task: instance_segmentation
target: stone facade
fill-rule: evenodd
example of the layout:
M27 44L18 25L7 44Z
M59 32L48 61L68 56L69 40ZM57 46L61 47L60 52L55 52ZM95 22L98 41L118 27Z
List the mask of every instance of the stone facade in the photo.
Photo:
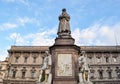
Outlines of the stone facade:
M7 70L7 62L8 64L7 58L5 61L1 61L0 64L0 84L3 84L3 80L5 76L5 74Z
M4 79L4 84L8 83L6 84L35 84L37 80L38 80L40 67L42 63L42 57L44 57L44 53L49 50L49 46L12 46L10 50L8 50L9 54L8 67L9 65L8 70ZM90 65L91 69L90 80L94 82L96 82L96 84L108 84L110 83L115 84L119 84L120 82L120 46L94 46L96 47L90 46L80 46L81 50L86 52L87 58L88 61L87 61Z
M81 50L86 51L88 63L90 64L91 70L91 77L90 77L92 81L97 82L97 84L119 84L120 82L120 46L93 46L95 47L91 46L92 47L88 46L85 46L81 47Z
M29 47L21 46L12 46L10 50L8 50L9 53L8 68L6 75L6 77L4 79L4 84L7 84L5 83L10 84L36 84L34 83L38 80L39 74L39 70L42 63L42 59L44 55L45 51L49 50L48 49L48 47L44 47L40 46L41 47L27 46Z

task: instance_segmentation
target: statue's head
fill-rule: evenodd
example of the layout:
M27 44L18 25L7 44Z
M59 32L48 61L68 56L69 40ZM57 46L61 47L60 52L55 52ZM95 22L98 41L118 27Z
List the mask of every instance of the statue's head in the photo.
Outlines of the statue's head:
M82 50L81 55L84 55L85 53L85 51L83 51Z
M49 51L45 51L45 53L48 57L49 55Z
M45 51L46 55L48 52L49 51Z
M63 7L62 12L66 12L66 9L64 8Z

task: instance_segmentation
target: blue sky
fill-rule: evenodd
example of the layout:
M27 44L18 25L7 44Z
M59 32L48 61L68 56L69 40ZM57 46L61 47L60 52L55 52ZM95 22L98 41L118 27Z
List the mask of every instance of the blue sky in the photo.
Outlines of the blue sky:
M78 45L85 46L112 46L117 44L118 46L120 43L120 10L119 12L120 6L120 0L0 0L0 60L4 60L8 55L7 54L7 50L10 49L11 45L26 46L39 46L52 45L57 35L56 34L58 28L59 20L58 22L58 17L61 13L62 8L66 8L68 13L71 17L70 23L72 32L72 37L74 37L76 41L74 42Z

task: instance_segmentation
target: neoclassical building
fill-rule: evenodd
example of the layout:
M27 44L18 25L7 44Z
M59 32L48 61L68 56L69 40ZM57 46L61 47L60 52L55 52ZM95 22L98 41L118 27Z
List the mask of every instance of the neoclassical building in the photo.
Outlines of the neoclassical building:
M7 59L4 61L0 61L0 84L3 84L3 80L5 76L7 69L7 67L8 63L7 65L8 61Z
M78 55L81 51L85 51L85 55L87 56L87 63L89 64L90 68L90 79L93 83L94 84L120 84L120 46L76 46L74 43L74 38L72 38L70 28L69 19L70 21L70 16L67 14L65 9L63 9L62 13L59 17L59 21L60 21L58 30L57 34L58 36L55 40L55 44L54 42L53 46L11 46L11 47L8 51L9 55L8 64L7 70L4 79L4 84L36 84L36 83L38 80L40 72L40 67L42 66L44 57L45 55L45 51L46 51L50 52L53 57L52 60L53 65L52 68L53 80L52 84L68 84L66 83L73 84L77 84L79 80L78 78L78 74L77 73L79 72L77 66L77 61ZM71 75L64 76L63 74L59 76L59 75L55 74L57 73L56 67L57 65L57 61L56 60L61 53L64 54L71 54L72 56L72 62L71 66L73 70ZM62 81L61 83L59 82Z
M6 77L4 79L5 82L9 82L9 84L35 84L35 81L37 81L39 76L39 70L42 63L42 59L44 56L45 51L47 51L49 50L49 46L12 46L10 50L8 51L9 53L10 58L9 56L8 67L9 65L7 74L6 72ZM81 50L85 51L87 56L87 61L90 65L91 69L91 73L90 78L92 81L98 82L98 84L103 84L103 83L100 82L105 82L104 84L108 84L112 82L112 84L119 84L120 82L120 47L118 46L83 46L78 46L81 47Z

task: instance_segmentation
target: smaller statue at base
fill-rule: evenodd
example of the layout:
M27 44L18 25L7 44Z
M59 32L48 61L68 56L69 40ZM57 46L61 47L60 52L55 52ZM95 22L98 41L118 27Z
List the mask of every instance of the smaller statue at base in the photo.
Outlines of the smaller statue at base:
M37 84L51 84L52 80L51 67L52 63L51 56L46 50L45 55L45 57L43 59L43 64L41 68L40 69L39 80L38 78Z
M87 59L85 55L85 51L82 51L79 56L78 58L79 72L78 74L79 78L79 83L77 84L94 84L89 80L90 68L88 63L87 65Z

